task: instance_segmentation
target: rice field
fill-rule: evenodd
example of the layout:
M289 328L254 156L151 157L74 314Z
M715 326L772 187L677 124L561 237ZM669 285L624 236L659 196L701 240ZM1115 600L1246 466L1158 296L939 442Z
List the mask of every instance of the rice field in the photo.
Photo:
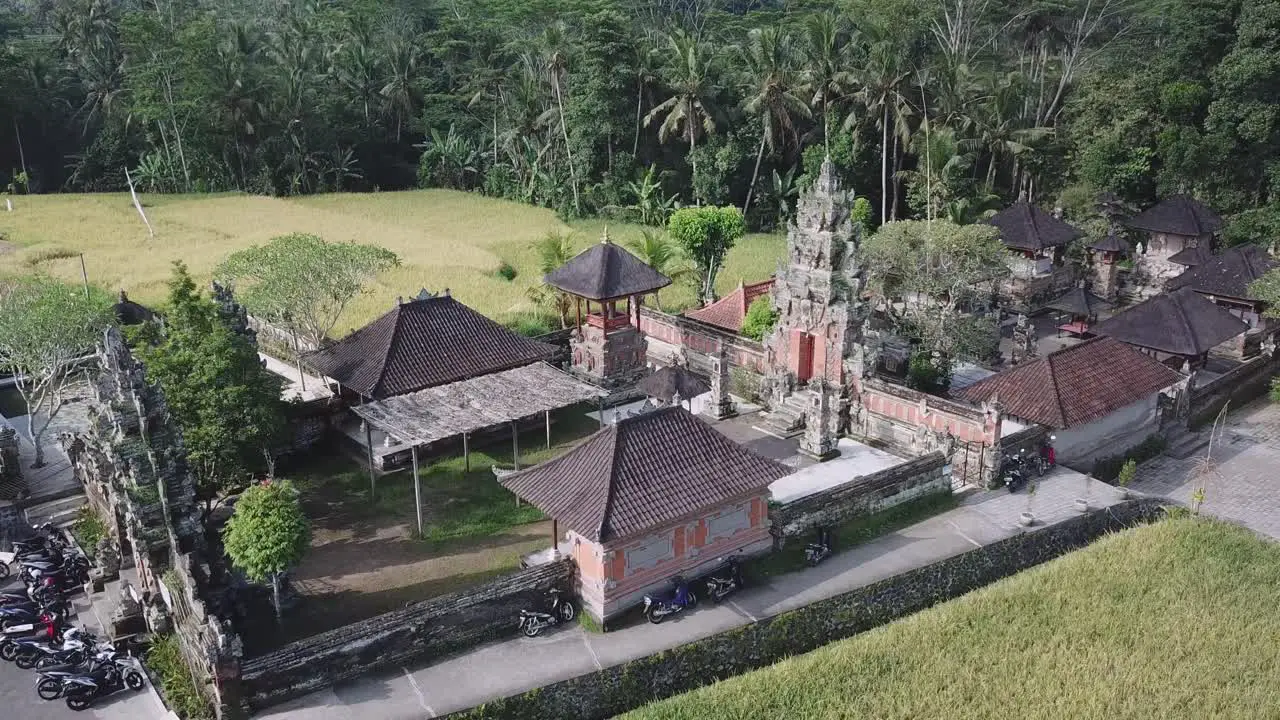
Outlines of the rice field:
M1280 559L1280 546L1233 526L1203 519L1171 520L1108 537L1090 547L919 614L804 655L623 715L623 720L739 720L782 717L791 720L981 718L1060 718L1064 720L1174 718L1280 718Z
M410 296L423 287L436 291L448 286L456 298L502 321L534 310L526 290L541 281L530 243L551 231L574 232L580 249L599 239L605 223L597 220L563 224L551 211L469 193L441 190L412 191L277 198L236 194L143 196L143 203L156 235L150 237L126 194L94 194L23 196L14 198L14 212L0 212L1 272L45 272L70 281L80 281L82 253L90 281L112 292L123 288L136 301L155 304L163 299L172 261L182 259L201 282L208 279L213 268L229 253L292 232L314 233L331 241L353 241L380 245L398 253L403 265L380 276L368 293L354 301L335 330L339 336L390 309L397 296ZM726 293L742 278L749 282L772 274L786 244L781 236L748 235L730 252L717 285ZM693 288L681 284L664 290L661 302L669 309L693 304ZM622 243L639 235L638 226L612 224L608 229L615 242ZM505 280L495 272L504 261L518 270L514 281Z

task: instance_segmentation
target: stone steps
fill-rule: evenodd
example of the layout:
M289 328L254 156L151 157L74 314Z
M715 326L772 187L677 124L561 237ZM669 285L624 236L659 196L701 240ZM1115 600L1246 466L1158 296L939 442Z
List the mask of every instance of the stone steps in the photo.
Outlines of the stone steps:
M804 427L804 419L811 391L802 390L789 395L784 402L763 415L767 431L782 437L790 437L800 434Z
M81 508L85 507L88 503L87 497L83 493L76 495L62 498L29 507L25 510L28 521L33 527L49 522L60 528L66 528L73 524Z
M1186 459L1197 453L1208 446L1210 438L1208 433L1186 431L1170 439L1164 454L1175 459Z

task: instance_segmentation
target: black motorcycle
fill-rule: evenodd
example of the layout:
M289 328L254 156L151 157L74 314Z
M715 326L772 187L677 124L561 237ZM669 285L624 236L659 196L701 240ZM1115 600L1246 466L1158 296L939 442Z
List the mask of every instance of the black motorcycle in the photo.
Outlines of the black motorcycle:
M1029 481L1030 470L1026 466L1022 457L1005 455L1002 470L1002 479L1009 492L1014 493Z
M113 664L99 668L91 673L68 676L62 679L61 693L70 709L77 711L82 711L90 707L96 698L110 694L127 687L133 690L140 690L145 685L139 672L131 668L122 672Z
M17 649L13 658L15 665L21 669L33 669L41 659L47 657L63 657L63 653L68 650L81 649L94 646L94 638L78 628L69 628L60 640L47 640L38 637L16 641Z
M805 555L806 563L810 566L816 566L829 557L832 553L832 546L829 529L822 528L817 531L817 536L816 541L807 544L805 550Z
M652 623L656 624L660 623L669 615L681 612L696 607L698 599L687 581L678 576L672 579L672 587L669 591L659 594L648 594L644 596L643 614Z
M62 638L63 617L57 613L52 613L41 617L40 621L30 626L16 626L0 632L0 659L7 661L14 661L24 644L43 642L61 642Z
M547 611L541 611L521 610L519 621L520 627L525 635L532 638L540 634L543 629L572 621L576 615L576 609L571 599L563 598L563 591L557 588L551 588L547 593L549 600Z
M113 675L127 687L133 690L141 690L145 683L141 674L135 667L132 658L113 651L105 651L90 659L77 665L65 665L52 667L38 671L37 694L41 699L49 701L61 698L68 687L67 679L79 676L107 677ZM113 677L112 682L118 682Z
M706 595L715 603L721 602L724 598L742 588L744 584L742 578L740 566L736 559L731 558L705 578Z
M0 609L0 631L24 625L33 625L38 622L42 616L55 611L65 612L65 601L52 601L47 603L36 603L8 606Z

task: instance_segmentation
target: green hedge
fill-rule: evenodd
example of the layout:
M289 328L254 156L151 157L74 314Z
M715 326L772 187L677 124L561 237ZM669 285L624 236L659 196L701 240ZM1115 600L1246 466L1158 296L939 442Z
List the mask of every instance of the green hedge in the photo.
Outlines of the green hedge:
M159 680L160 689L167 705L183 720L211 720L214 716L211 706L201 692L186 664L176 635L168 634L158 639L148 650L146 656L146 665Z
M86 505L77 512L75 523L71 528L71 532L77 543L86 555L91 558L95 555L100 540L108 535L108 529L105 522L92 507Z
M1153 434L1140 443L1121 454L1098 459L1094 465L1092 474L1095 478L1111 483L1117 478L1125 462L1131 459L1140 464L1161 454L1166 447L1166 440L1162 435Z

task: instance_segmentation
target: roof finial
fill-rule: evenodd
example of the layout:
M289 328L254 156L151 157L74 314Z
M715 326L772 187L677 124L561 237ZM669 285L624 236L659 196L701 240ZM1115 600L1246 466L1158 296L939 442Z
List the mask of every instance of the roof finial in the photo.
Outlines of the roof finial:
M609 233L609 227L607 223L604 226L601 242L603 244L611 244L611 239Z

